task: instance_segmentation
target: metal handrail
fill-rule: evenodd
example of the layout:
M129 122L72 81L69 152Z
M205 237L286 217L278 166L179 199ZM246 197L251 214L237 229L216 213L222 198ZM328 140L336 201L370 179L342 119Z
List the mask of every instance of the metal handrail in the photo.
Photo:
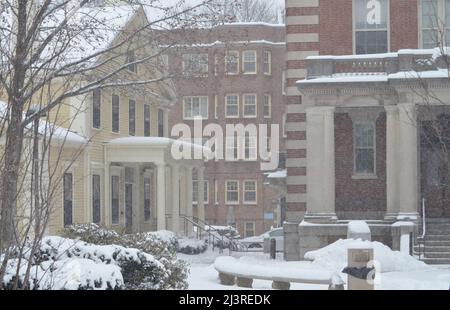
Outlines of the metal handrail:
M419 249L419 259L422 259L422 254L424 259L426 252L425 246L426 228L426 205L425 201L426 202L425 198L422 198L422 235L417 237Z

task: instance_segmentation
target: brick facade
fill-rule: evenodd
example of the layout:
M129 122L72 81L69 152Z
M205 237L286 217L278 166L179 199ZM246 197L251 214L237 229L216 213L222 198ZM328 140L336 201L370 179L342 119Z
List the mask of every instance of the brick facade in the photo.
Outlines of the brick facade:
M203 120L203 126L210 124L218 124L225 130L226 124L278 124L282 125L285 111L285 98L282 87L283 72L285 68L285 25L270 25L262 24L233 24L185 33L186 46L175 47L169 55L170 71L175 72L182 67L182 55L189 53L208 53L209 68L207 77L192 78L176 77L174 80L177 91L177 105L170 111L169 120L170 128L179 123L188 124L192 129L194 121L185 119L183 115L183 101L185 96L207 96L209 100L208 107L208 119ZM237 229L243 238L249 235L245 228L246 223L254 223L254 235L262 234L280 221L279 199L279 192L265 184L265 171L261 171L259 155L258 160L231 162L223 160L206 162L205 178L209 185L209 201L205 204L206 220L209 225L228 225L231 211L233 211ZM239 51L240 57L240 74L230 75L225 73L225 60L224 56L228 50ZM242 59L243 51L254 50L257 54L257 74L242 74ZM239 118L227 118L225 112L225 97L228 93L239 95ZM257 94L257 116L249 118L243 116L243 94ZM246 204L243 200L243 188L245 180L255 180L257 184L257 204ZM239 181L239 202L235 204L226 203L226 180ZM272 56L271 75L263 73L263 55L264 51L270 51ZM265 118L263 114L263 95L271 95L271 118ZM280 125L280 153L285 153L283 134L283 129ZM264 219L264 213L274 214L274 220ZM192 45L202 43L203 47ZM215 103L217 99L217 110L215 110ZM217 190L217 201L215 201L215 194Z

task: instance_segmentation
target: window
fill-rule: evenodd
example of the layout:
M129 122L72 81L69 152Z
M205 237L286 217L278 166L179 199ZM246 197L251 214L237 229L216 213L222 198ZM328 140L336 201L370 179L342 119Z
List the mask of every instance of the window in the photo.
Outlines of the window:
M134 136L135 134L136 124L135 119L136 121L136 102L133 100L129 100L129 134L130 136Z
M92 178L92 210L93 222L97 224L99 224L101 220L101 183L100 175L93 175Z
M133 63L136 61L135 52L133 51L129 51L127 52L127 56L126 63L128 64L127 69L132 72L137 73L137 64Z
M117 133L119 132L119 114L120 110L119 101L119 96L115 95L112 95L112 132Z
M219 56L217 53L214 57L214 75L217 76L218 76L220 68L219 65Z
M148 104L144 104L144 136L146 137L150 137L151 133L151 114L150 105Z
M255 180L250 180L248 181L244 181L244 203L256 203L257 201L257 185Z
M226 73L230 75L235 75L239 73L239 51L228 51L226 57L225 56L226 69Z
M226 117L231 118L235 118L239 117L239 96L237 95L227 95L226 98Z
M257 60L256 51L244 51L243 54L243 70L244 74L256 74L257 72Z
M422 10L421 15L422 16L421 25L422 44L423 48L430 48L446 46L450 43L450 0L422 0L421 5Z
M245 225L245 237L251 237L255 236L255 223L253 222L246 222Z
M245 142L244 147L245 145L245 150L244 159L247 160L257 160L257 137L255 136L250 136L250 134L248 133L246 133L245 138Z
M264 51L264 74L269 75L271 75L272 69L271 67L272 57L271 51Z
M112 224L119 224L119 176L111 176L111 218Z
M183 57L183 74L187 75L188 76L207 76L208 74L208 54L184 54Z
M356 54L365 54L386 53L388 50L388 0L355 0L355 50Z
M164 73L168 73L169 67L169 56L165 54L166 55L161 55L158 59L158 63L160 72Z
M151 181L150 177L144 177L144 221L146 222L150 221L151 217Z
M163 137L165 136L165 132L164 128L165 126L165 122L164 117L165 119L165 114L163 110L161 109L159 109L158 112L158 137Z
M92 124L93 128L100 129L101 127L101 91L102 90L98 89L93 91L93 101L92 120Z
M238 159L238 142L236 136L227 136L226 139L226 158L224 158L228 161L234 161Z
M63 198L64 220L64 226L69 226L73 224L73 177L72 173L66 173L64 174L63 185Z
M257 115L257 95L255 94L245 94L243 100L244 98L243 107L244 111L243 112L244 117L256 117Z
M231 204L238 204L239 202L239 185L238 181L227 181L226 184L226 203Z
M208 119L208 97L206 96L196 96L194 97L185 97L184 100L184 119L193 119L197 117L201 117L203 119Z
M355 174L375 174L375 123L355 123L354 128L354 142L355 148L354 152L355 164Z
M271 116L271 95L267 95L266 93L263 98L263 108L264 118L270 118Z
M198 202L198 182L197 180L193 180L193 191L192 195L193 199L193 203L197 204ZM209 182L206 180L204 180L204 203L208 203L209 201Z

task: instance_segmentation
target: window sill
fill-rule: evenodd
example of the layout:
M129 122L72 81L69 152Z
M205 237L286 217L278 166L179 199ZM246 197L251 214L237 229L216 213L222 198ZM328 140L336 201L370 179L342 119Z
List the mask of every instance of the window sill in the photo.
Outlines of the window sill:
M239 202L226 202L226 205L233 205L234 206L239 205Z
M378 176L375 174L354 174L353 176L352 174L352 179L355 180L373 180L378 179Z

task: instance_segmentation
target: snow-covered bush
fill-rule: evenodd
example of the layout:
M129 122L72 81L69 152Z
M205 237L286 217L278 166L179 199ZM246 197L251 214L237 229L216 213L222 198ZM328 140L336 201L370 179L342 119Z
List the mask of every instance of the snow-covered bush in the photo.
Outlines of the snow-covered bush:
M178 243L176 235L172 232L168 231L162 231L133 234L120 234L114 231L103 228L95 224L87 225L75 225L66 230L65 236L72 238L76 238L84 241L88 240L92 243L99 245L117 244L123 247L138 249L143 252L151 255L162 264L168 273L161 288L168 289L187 289L188 285L186 281L188 274L188 266L184 261L178 260L176 255L178 247ZM122 267L126 269L126 274L132 274L136 279L134 286L130 288L147 288L144 286L140 286L138 282L151 275L145 273L141 274L138 270L133 271L133 267L138 267L133 263L129 262ZM124 273L124 279L125 283L130 283L127 277Z
M181 253L190 255L194 255L204 253L207 249L208 246L205 240L201 240L189 238L182 238L178 239L178 252Z

